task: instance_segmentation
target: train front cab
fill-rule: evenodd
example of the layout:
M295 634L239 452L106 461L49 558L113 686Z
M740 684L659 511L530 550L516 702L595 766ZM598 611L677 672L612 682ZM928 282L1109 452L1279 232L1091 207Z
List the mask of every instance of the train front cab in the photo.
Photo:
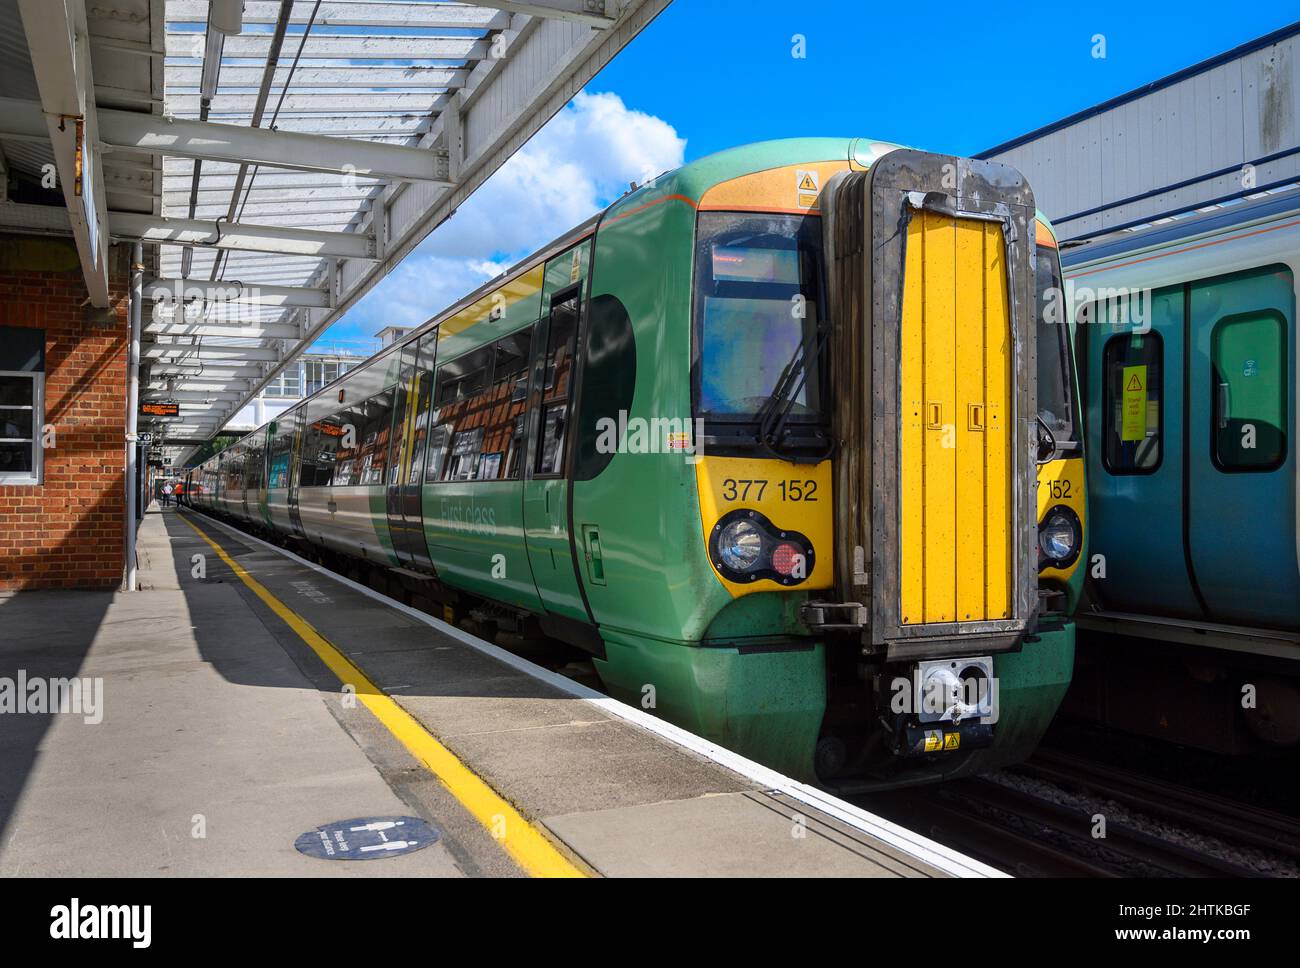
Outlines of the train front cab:
M1040 358L1053 387L1036 409L1035 268L1049 284L1060 277L1051 231L1037 222L1028 187L1010 170L971 172L971 163L858 141L845 162L781 163L694 190L680 181L659 186L665 197L695 197L695 208L645 203L631 210L656 213L661 238L693 230L693 266L678 266L672 246L654 253L670 280L693 270L690 383L676 386L660 364L658 397L643 395L641 354L631 419L667 412L683 397L689 399L705 451L694 459L695 492L677 503L673 461L613 459L593 482L575 484L575 520L626 520L602 535L598 579L589 545L582 577L606 650L596 665L611 692L793 776L828 781L850 777L883 786L982 771L1029 755L1070 683L1085 520L1082 454L1075 427L1072 359L1065 327L1047 327L1053 351ZM614 291L632 318L673 318L675 306L644 277L603 278L601 267L631 263L650 230L603 222L597 237L593 292ZM907 213L907 245L894 245L889 283L873 278L861 241L873 223L881 243L894 237ZM862 207L869 170L891 175L877 185L892 214L871 223ZM648 612L666 629L701 629L684 649L645 634ZM696 555L681 532L682 516L694 517L709 573L692 571ZM975 701L926 711L924 697L952 686ZM944 202L944 164L973 182ZM894 295L872 318L863 316L861 300L873 292ZM901 190L914 162L933 183ZM837 178L858 179L857 216L850 216L849 194ZM618 585L633 589L641 616L616 598ZM649 600L661 588L645 575L667 575L660 604ZM642 542L631 524L649 517Z
M852 605L860 605L855 678L871 684L875 728L845 760L882 782L946 778L990 769L1027 757L1048 725L1069 685L1075 628L1069 618L1079 599L1086 507L1068 328L1044 311L1060 288L1059 262L1050 228L1038 217L1024 177L1006 166L907 151L888 154L863 175L847 175L832 186L826 231L833 311L841 328L833 346L838 387L834 428L843 448L836 471L836 605L810 605L804 613L829 625L828 642L840 641L830 682L850 683L850 656L837 623L851 622ZM824 724L818 766L823 775L843 752Z

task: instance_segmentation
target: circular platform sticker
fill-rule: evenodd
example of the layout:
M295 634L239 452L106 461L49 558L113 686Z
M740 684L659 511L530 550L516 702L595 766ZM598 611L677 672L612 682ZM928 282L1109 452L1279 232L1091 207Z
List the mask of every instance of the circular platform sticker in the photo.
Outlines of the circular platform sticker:
M421 818L406 816L358 818L322 825L299 836L294 845L298 851L312 857L331 860L364 860L379 859L413 852L437 842L441 833Z

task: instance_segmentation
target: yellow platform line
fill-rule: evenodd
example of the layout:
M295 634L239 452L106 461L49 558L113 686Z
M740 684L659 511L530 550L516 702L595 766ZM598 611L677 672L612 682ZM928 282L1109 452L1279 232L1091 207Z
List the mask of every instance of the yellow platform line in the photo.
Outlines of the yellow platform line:
M374 684L328 640L246 571L215 541L186 516L179 516L209 545L229 568L317 654L342 683L355 687L357 697L405 748L428 768L465 809L480 822L531 877L586 877L586 873L576 866L510 804L431 735L416 719Z

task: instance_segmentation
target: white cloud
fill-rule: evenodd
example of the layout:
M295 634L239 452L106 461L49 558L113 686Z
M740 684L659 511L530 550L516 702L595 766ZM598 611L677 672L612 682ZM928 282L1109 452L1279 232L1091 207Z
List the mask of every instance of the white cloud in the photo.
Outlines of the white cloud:
M517 260L596 213L626 190L630 182L640 182L682 164L685 144L671 125L659 118L628 108L615 93L580 94L499 170L452 217L424 241L332 330L370 334L387 325L416 325L501 272Z

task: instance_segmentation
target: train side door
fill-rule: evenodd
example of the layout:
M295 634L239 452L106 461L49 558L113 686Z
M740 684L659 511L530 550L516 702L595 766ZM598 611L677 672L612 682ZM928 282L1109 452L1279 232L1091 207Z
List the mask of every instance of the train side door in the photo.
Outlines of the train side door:
M1087 420L1093 445L1086 449L1089 491L1089 553L1102 556L1104 567L1093 579L1094 593L1107 610L1142 614L1149 611L1195 620L1205 617L1197 598L1185 548L1184 434L1185 286L1161 288L1135 300L1090 304L1079 331L1087 338L1085 385Z
M299 506L299 491L302 465L303 442L306 436L306 407L300 407L290 413L294 430L290 463L287 502L289 516L292 527L297 534L304 535Z
M421 484L423 477L429 415L433 386L436 333L432 333L403 347L395 396L386 492L386 508L389 530L395 554L403 565L432 566L425 537L421 507Z
M587 623L591 622L578 582L571 535L568 473L576 350L581 308L581 285L573 285L551 295L549 313L540 320L533 342L535 357L530 391L528 464L523 482L523 516L528 557L540 597L548 612Z
M1191 558L1213 621L1230 624L1249 623L1281 628L1300 628L1300 569L1297 564L1296 529L1296 348L1293 276L1289 267L1274 265L1190 284L1188 302L1193 345L1190 362L1189 446Z

